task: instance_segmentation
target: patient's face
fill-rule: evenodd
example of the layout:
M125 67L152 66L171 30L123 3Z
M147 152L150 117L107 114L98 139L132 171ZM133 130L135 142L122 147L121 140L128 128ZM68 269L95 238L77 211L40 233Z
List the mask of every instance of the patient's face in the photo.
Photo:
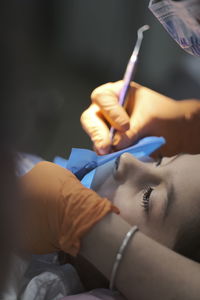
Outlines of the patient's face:
M181 155L170 158L163 158L159 166L156 162L146 163L139 161L129 154L125 153L117 161L109 163L97 168L95 176L91 187L98 192L101 196L106 197L119 207L122 217L126 219L130 224L137 224L142 232L169 247L173 248L178 233L197 221L199 227L200 205L200 155Z

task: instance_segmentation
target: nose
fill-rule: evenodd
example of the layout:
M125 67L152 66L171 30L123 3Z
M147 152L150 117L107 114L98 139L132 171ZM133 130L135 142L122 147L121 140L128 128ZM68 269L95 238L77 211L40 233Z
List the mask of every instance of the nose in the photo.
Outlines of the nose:
M130 170L134 169L138 169L140 170L142 168L148 168L148 164L143 161L140 160L135 157L129 153L123 153L120 157L120 164L124 166L123 167L128 169L129 171L129 167L130 168ZM131 169L130 167L130 165L131 167Z
M153 163L149 163L143 162L139 160L130 154L129 153L125 153L121 155L118 168L118 173L121 178L132 181L134 180L134 182L137 181L141 183L152 182L153 182L157 183L161 181L161 177L158 171Z

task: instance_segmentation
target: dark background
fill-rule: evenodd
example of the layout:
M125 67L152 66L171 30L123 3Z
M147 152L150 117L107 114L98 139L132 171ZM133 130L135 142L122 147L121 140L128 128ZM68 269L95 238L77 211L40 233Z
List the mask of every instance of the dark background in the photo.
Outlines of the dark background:
M4 109L9 115L7 121L9 129L8 134L14 136L19 150L39 155L46 159L52 159L56 155L67 156L72 147L80 147L91 148L91 144L89 139L82 129L79 121L81 113L90 103L90 94L94 88L104 83L121 79L136 40L137 29L144 24L149 24L152 28L145 35L135 80L140 83L176 99L199 97L200 85L200 60L183 52L169 36L148 9L148 0L142 0L29 0L12 1L3 1L2 14L4 52L1 57L4 68L4 94L1 101L6 102Z

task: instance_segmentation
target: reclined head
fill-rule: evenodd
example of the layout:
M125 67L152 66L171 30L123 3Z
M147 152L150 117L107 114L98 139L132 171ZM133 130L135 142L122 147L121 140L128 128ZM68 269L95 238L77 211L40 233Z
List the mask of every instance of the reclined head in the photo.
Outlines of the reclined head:
M121 216L127 220L131 225L138 224L140 231L164 245L194 260L200 260L199 249L200 251L200 191L200 155L180 155L170 158L164 158L159 162L144 163L136 159L131 155L126 153L116 160L97 168L93 182L92 187L96 192L112 201L121 210Z

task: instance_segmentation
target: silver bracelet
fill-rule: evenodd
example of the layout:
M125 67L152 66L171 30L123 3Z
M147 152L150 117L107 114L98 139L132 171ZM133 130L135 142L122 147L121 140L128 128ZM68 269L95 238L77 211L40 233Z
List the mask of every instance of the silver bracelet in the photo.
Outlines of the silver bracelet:
M119 266L120 263L123 257L124 252L132 236L139 230L138 226L133 226L127 233L124 239L123 240L121 245L117 253L114 264L112 269L111 276L110 280L109 289L113 290L114 289L114 285L117 273Z

